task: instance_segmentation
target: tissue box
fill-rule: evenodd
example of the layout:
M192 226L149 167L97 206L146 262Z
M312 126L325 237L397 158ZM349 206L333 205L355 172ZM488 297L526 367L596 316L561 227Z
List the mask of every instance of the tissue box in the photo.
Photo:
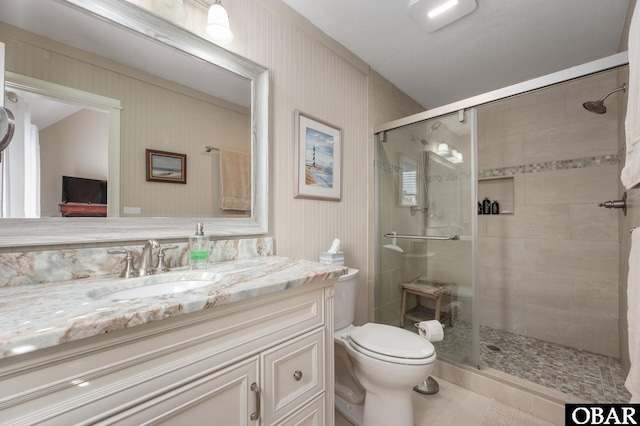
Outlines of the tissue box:
M325 252L321 252L319 258L319 262L324 264L339 265L344 265L344 252L332 253Z

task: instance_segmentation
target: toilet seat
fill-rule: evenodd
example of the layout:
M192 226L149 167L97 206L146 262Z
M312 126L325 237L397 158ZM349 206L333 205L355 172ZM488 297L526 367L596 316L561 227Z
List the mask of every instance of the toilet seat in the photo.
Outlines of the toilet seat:
M396 327L381 324L369 323L357 328L349 333L349 342L354 350L370 357L384 361L398 364L413 365L427 364L435 360L435 350L432 344L425 339L409 331Z

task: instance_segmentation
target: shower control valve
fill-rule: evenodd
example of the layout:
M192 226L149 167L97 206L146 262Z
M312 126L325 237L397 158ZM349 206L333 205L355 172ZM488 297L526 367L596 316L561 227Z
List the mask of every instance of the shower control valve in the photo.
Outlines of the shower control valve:
M621 200L606 201L597 205L600 207L604 207L609 209L613 208L618 209L623 209L623 212L626 217L627 209L627 202L626 204L627 195L625 191Z

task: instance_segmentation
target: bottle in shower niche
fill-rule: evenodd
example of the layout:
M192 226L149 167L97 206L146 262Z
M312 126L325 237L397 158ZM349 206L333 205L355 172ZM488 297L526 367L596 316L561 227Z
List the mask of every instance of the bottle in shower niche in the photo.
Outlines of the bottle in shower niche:
M204 236L203 224L198 222L196 229L196 234L189 237L189 259L190 269L206 269L209 265L209 239Z
M480 202L478 202L478 213L479 215L483 214L483 210L482 203Z
M482 214L491 214L491 202L489 198L487 197L485 197L482 203Z
M498 202L499 201L494 201L491 205L491 214L500 214L500 206Z

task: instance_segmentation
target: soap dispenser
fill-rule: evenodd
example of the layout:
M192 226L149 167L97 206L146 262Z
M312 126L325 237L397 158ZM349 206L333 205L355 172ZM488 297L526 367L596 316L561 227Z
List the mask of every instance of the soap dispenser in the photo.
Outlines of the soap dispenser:
M204 269L208 268L209 252L209 242L208 238L204 236L203 225L202 223L198 223L196 229L196 234L189 237L189 263L191 269Z

